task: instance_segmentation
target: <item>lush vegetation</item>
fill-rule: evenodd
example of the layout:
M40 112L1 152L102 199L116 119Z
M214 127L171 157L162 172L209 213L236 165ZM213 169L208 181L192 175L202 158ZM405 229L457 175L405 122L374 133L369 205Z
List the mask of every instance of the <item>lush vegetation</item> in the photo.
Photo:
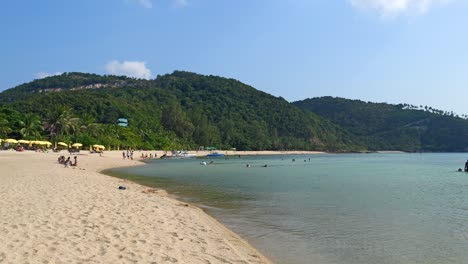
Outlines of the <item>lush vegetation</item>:
M278 98L257 90L235 80L212 76L206 76L185 72L175 72L169 75L159 76L154 80L139 80L123 77L76 73L70 73L46 78L21 85L0 94L0 137L35 139L39 137L53 141L78 142L88 145L99 143L108 146L124 148L129 147L140 149L195 149L201 146L213 146L220 149L257 150L289 150L293 149L343 151L364 149L351 135L339 127L313 113L299 109L282 98ZM118 118L128 118L129 127L121 127L116 124Z
M275 97L255 89L236 80L177 71L171 74L159 76L154 80L140 80L119 76L105 76L81 73L67 73L30 82L0 93L0 138L33 139L46 139L50 141L80 142L87 146L94 144L101 144L112 147L146 149L197 149L201 146L223 149L235 148L239 150L317 150L342 151L387 150L424 151L466 151L468 147L468 116L459 117L452 112L441 111L427 106L417 106L406 104L395 105L383 103L374 103L330 97L308 99L291 104L282 98ZM129 127L117 126L117 118L128 118Z
M394 150L417 151L468 151L468 122L465 116L460 117L451 112L442 111L426 106L416 106L405 104L394 105L383 103L374 103L331 97L321 97L295 102L294 105L317 114L344 128L356 137L371 150Z

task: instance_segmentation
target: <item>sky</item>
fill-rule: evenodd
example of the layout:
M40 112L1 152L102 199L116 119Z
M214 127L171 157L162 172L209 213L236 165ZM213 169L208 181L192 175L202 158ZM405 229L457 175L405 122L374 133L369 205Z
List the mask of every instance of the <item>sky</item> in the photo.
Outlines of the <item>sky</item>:
M468 53L468 1L464 0L224 0L25 0L19 1L7 0L0 3L0 91L32 80L66 72L83 72L124 75L147 79L178 70L182 70L237 79L258 89L291 101L321 96L335 96L374 102L403 103L429 106L468 115Z

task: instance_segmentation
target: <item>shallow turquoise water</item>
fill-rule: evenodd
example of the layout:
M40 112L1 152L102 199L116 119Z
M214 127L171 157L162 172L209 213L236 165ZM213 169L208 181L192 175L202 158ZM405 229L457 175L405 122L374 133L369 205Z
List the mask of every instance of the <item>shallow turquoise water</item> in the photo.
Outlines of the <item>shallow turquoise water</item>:
M213 159L214 164L202 167L199 162L211 160L155 160L142 167L119 169L118 174L134 175L140 181L162 187L185 199L203 206L214 216L230 228L241 235L277 263L428 263L468 263L468 173L455 172L463 166L468 154L332 154L326 155L267 157L248 157L225 159Z

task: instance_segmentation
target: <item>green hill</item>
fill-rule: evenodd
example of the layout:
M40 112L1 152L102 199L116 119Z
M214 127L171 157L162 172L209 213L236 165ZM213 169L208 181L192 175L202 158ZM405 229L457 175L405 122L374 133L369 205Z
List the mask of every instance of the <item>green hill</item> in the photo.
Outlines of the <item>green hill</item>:
M430 107L418 107L406 104L395 105L383 103L374 103L331 97L320 97L292 103L301 108L315 113L342 127L355 136L371 150L394 150L417 151L446 151L451 152L468 150L468 121L453 114L434 109Z
M131 78L80 73L67 73L30 82L0 93L0 137L29 138L41 137L54 140L81 142L87 145L97 143L113 146L153 149L175 149L186 148L193 149L199 146L213 146L224 149L235 148L239 150L289 150L293 149L310 150L340 150L361 149L354 137L329 121L323 119L313 113L299 109L286 101L255 89L236 80L177 71L171 74L160 76L154 80L137 80ZM130 127L120 127L116 125L117 118L128 118Z

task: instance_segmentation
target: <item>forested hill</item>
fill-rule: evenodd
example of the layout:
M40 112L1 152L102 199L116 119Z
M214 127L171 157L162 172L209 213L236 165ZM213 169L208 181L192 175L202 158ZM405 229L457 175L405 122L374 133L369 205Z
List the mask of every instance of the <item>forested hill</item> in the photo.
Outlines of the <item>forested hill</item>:
M53 141L80 142L86 145L97 144L123 148L127 147L149 149L195 149L200 146L212 146L222 149L236 148L240 150L290 150L294 149L307 150L325 150L340 151L364 149L351 135L336 125L310 112L299 109L286 101L255 89L236 80L177 71L171 74L160 76L154 80L140 80L124 77L77 73L67 73L30 82L0 93L0 138L5 137L34 139L39 137ZM117 126L118 118L126 118L130 122L128 127Z
M418 151L468 151L468 121L453 114L428 107L401 104L395 105L383 103L374 103L331 97L320 97L292 103L301 108L315 113L342 127L357 137L372 150L395 150Z

